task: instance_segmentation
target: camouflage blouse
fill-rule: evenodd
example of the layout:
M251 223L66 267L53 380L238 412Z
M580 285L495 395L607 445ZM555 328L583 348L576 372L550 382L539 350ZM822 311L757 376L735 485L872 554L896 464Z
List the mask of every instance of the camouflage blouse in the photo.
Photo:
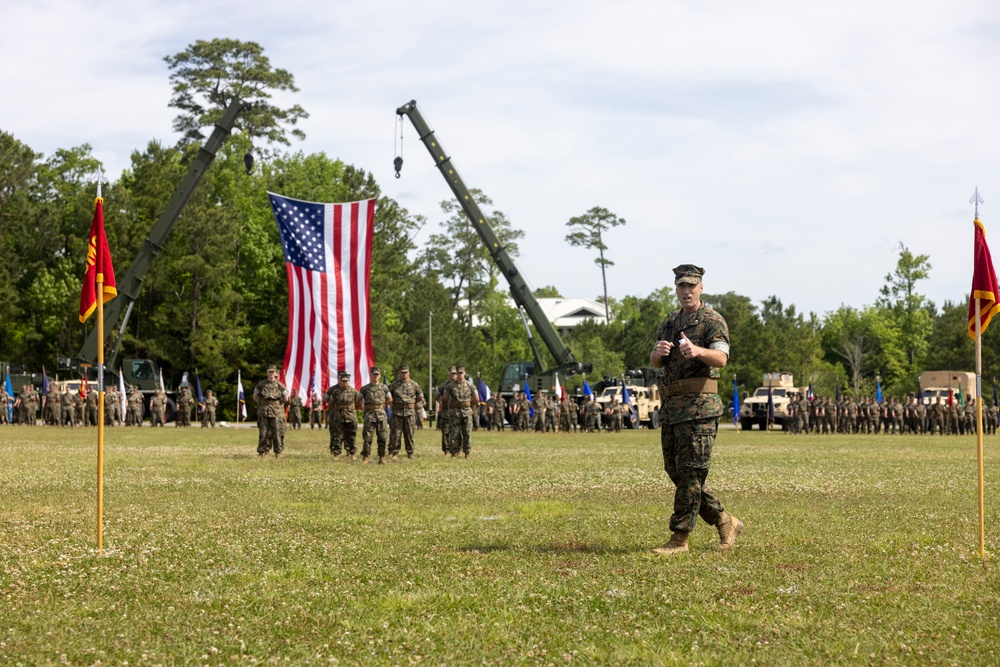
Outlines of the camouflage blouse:
M387 386L379 383L369 383L360 390L360 394L364 404L364 415L366 420L383 421L387 419L385 408L386 401L390 394Z
M700 419L717 418L723 414L724 409L718 393L682 394L667 396L667 387L679 380L696 378L719 379L721 370L710 366L699 359L686 359L681 355L678 345L681 333L696 346L722 350L729 356L729 336L728 327L723 317L704 302L696 312L688 314L681 310L673 312L657 328L656 339L669 341L675 344L669 357L663 359L664 376L659 380L662 399L660 411L661 423L669 425Z
M359 394L350 384L346 388L342 388L339 384L331 387L326 393L326 400L328 404L329 415L330 421L341 422L357 422L356 402Z

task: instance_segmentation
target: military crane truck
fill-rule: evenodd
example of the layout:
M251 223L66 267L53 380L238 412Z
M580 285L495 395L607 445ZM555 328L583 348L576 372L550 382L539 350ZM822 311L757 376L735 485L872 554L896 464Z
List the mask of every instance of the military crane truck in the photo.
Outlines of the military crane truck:
M592 365L578 362L545 315L523 276L504 246L500 242L488 219L474 200L450 158L413 100L397 109L396 113L401 119L404 115L409 118L420 137L491 257L509 284L511 295L523 319L526 313L556 363L554 368L546 368L526 320L525 325L534 360L510 362L506 365L501 376L501 394L508 399L514 392L523 391L526 385L535 394L541 390L553 387L556 374L564 378L580 373L592 372ZM402 157L397 157L394 164L397 178L402 168Z
M210 136L191 163L188 172L178 186L126 272L124 278L117 280L117 297L104 305L104 327L106 331L116 331L112 339L109 352L105 357L106 376L105 385L117 384L120 369L126 384L138 387L144 396L147 407L150 398L160 386L162 371L153 359L126 358L119 361L118 357L131 311L140 293L143 281L156 258L160 253L182 210L207 169L235 125L238 114L249 109L250 105L237 98L225 110ZM95 325L75 358L79 372L90 380L96 380L96 364L100 342ZM168 416L174 412L174 406L168 387ZM245 160L251 165L249 153Z

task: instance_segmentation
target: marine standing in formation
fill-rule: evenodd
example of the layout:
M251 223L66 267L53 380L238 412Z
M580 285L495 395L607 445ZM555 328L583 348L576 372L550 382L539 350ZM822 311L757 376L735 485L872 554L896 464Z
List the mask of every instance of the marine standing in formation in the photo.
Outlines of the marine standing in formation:
M314 387L310 394L310 430L316 428L323 429L323 400L321 395Z
M665 469L676 488L670 526L673 535L666 544L653 550L656 554L672 554L688 551L688 538L699 516L707 523L716 527L720 537L719 550L731 549L744 524L725 510L721 501L707 484L711 455L720 416L725 412L717 391L720 370L728 361L730 348L728 327L723 317L701 300L704 270L689 263L674 268L676 293L682 308L670 314L656 331L656 343L649 356L650 365L665 369L661 381L661 444Z
M473 429L472 420L477 411L478 403L478 392L470 380L466 379L464 366L456 366L456 378L448 383L445 393L445 403L454 411L451 429L451 441L448 453L455 458L460 451L467 459L471 454L471 434Z
M210 427L214 428L216 424L216 413L219 403L218 399L213 394L213 392L210 388L206 393L204 400L204 407L201 420L202 428Z
M278 379L278 372L275 365L270 365L267 369L267 379L261 381L255 388L253 394L253 400L258 404L258 426L259 430L258 455L263 458L272 448L276 457L280 457L284 448L284 406L288 399L288 390Z
M360 389L359 403L363 404L364 413L362 463L367 463L371 454L371 441L376 435L378 440L378 464L384 464L388 442L388 427L386 409L392 403L392 397L386 385L381 384L381 373L379 367L371 367L370 372L371 382Z
M150 401L150 412L151 426L157 426L164 427L166 414L167 401L167 397L162 389L158 389Z
M301 430L302 420L301 415L301 411L303 404L301 397L297 394L292 394L289 400L288 420L290 425L293 430Z
M338 375L338 383L327 390L325 398L328 408L327 416L330 433L330 454L335 457L339 457L344 450L352 460L356 458L357 411L357 405L360 400L359 394L350 383L351 375L345 371L340 371Z
M194 401L193 397L190 393L187 386L183 386L177 398L176 405L176 416L175 427L190 427L190 412Z
M392 459L396 458L401 448L400 439L402 441L407 453L407 458L412 458L414 454L414 432L417 412L424 403L424 396L420 385L410 378L408 365L404 364L398 367L396 379L389 386L389 391L391 395L392 413L390 431L389 453Z

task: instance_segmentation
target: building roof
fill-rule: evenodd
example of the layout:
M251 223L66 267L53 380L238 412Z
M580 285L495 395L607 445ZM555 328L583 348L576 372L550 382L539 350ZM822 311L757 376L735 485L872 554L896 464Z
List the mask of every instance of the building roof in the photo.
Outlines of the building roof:
M604 305L599 302L591 299L579 298L558 298L537 298L539 304L548 319L558 329L571 329L583 321L589 319L599 323L606 322Z

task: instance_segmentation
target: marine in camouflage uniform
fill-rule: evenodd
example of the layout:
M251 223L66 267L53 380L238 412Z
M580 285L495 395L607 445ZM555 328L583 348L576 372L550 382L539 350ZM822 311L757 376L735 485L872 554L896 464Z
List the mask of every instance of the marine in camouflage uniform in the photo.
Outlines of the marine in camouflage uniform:
M392 397L387 386L381 383L381 373L379 367L372 367L370 370L371 382L360 389L360 398L364 406L364 412L362 462L367 463L371 453L371 444L373 437L378 436L378 464L384 464L388 442L389 433L386 409L392 402Z
M457 376L455 380L448 383L445 394L446 403L455 413L452 431L450 455L455 458L460 451L466 459L471 455L471 443L472 421L478 407L478 392L472 382L466 378L464 366L456 366Z
M446 390L450 382L456 379L457 375L457 371L455 366L450 366L448 370L449 374L449 378L436 389L435 400L438 406L438 427L441 431L442 435L441 445L443 453L447 456L450 452L450 445L452 424L454 416L454 411L446 405L446 400L445 398Z
M167 405L167 398L162 389L158 389L150 401L151 426L156 426L165 427L165 413Z
M273 450L276 458L282 455L284 447L284 406L288 399L289 393L287 389L278 379L278 372L275 365L270 365L267 370L267 378L258 383L253 392L253 399L258 407L258 425L259 435L257 452L260 457L266 456L269 451Z
M75 408L73 392L68 389L61 395L62 417L62 424L65 426L75 426L77 422L75 415Z
M46 406L49 411L50 417L50 425L59 426L62 424L62 408L61 393L57 387L53 387L47 395L46 402Z
M351 375L344 370L338 373L338 383L327 390L325 397L328 408L327 416L330 433L330 454L338 458L344 450L353 460L356 456L357 416L357 409L360 398L359 394L350 383Z
M574 404L573 399L561 401L560 405L559 420L559 431L564 433L572 431L573 425L574 412L572 408Z
M176 416L175 427L190 427L190 413L194 400L186 386L181 388L180 394L177 398L176 407Z
M143 411L144 407L142 394L134 385L129 392L127 400L126 417L126 426L134 426L141 427L143 420Z
M204 399L204 407L201 418L201 425L203 429L209 427L214 428L216 424L216 413L219 403L218 399L214 396L212 390L208 389Z
M291 396L289 400L288 421L292 429L297 430L301 430L302 420L301 410L303 406L302 398L296 393Z
M316 428L323 429L323 404L322 406L323 399L319 392L314 388L311 392L310 397L310 430Z
M545 430L545 421L548 404L547 399L543 392L539 391L533 398L532 403L534 410L534 431L541 432Z
M8 408L11 397L7 394L5 386L0 385L0 424L4 424L8 423Z
M84 426L96 426L98 417L98 392L92 389L86 393L84 409L84 415L83 422Z
M498 388L497 393L493 395L490 401L490 411L491 429L494 428L498 431L505 431L505 414L507 406L507 402L500 393Z
M723 317L701 300L703 268L688 264L674 268L676 292L682 308L672 313L657 328L655 345L650 354L650 365L663 369L663 377L659 379L662 402L660 411L661 443L665 469L675 487L674 510L670 519L671 539L653 552L659 554L672 554L688 550L688 537L700 515L706 523L717 527L720 538L719 550L731 549L744 524L725 510L722 503L707 484L713 444L724 407L717 392L720 369L726 365L730 352L728 327Z
M393 407L390 428L389 454L392 458L396 458L401 448L401 439L406 450L408 458L412 458L414 453L414 433L418 411L424 402L424 396L421 388L409 375L409 366L404 364L398 367L396 379L388 386L392 398L391 402Z

